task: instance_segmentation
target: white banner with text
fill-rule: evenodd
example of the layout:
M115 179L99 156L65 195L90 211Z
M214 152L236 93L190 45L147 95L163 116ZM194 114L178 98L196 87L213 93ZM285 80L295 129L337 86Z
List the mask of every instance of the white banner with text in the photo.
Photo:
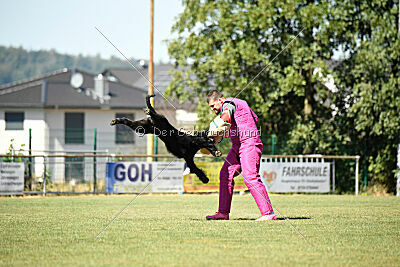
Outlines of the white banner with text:
M269 192L278 192L282 193L289 192L326 193L330 191L330 162L264 162L262 161L260 165L260 174L263 182L266 186Z
M184 162L175 162L171 163L165 162L111 162L107 164L106 193L138 193L144 191L144 192L163 193L178 193L183 192L183 180Z
M23 194L24 186L24 163L0 162L0 195L18 195Z

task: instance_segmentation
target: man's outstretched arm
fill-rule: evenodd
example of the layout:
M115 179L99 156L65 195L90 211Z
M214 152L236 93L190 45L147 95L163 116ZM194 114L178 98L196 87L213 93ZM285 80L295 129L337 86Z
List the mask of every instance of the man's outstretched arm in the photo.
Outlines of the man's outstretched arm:
M214 138L216 144L221 140L223 136L226 136L226 134L229 130L231 125L232 111L233 110L229 107L225 107L225 105L224 104L223 109L223 110L220 116L218 116L210 123L209 136Z

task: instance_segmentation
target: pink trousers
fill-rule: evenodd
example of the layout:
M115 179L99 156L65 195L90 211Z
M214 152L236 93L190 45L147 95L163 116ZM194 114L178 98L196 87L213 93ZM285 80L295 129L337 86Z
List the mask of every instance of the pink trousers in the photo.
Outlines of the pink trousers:
M224 213L229 213L230 211L234 186L234 177L238 175L242 172L244 181L251 193L262 215L270 214L273 210L266 189L260 178L259 172L261 155L263 146L262 143L259 143L249 140L241 144L233 144L227 156L223 166L220 172L219 206L219 212Z

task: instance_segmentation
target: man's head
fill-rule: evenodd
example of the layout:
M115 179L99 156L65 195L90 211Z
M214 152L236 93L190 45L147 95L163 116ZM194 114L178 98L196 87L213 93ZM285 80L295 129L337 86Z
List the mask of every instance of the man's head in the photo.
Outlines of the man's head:
M223 103L225 100L222 93L217 90L211 90L207 96L207 100L208 104L213 111L218 115L220 112L221 107Z

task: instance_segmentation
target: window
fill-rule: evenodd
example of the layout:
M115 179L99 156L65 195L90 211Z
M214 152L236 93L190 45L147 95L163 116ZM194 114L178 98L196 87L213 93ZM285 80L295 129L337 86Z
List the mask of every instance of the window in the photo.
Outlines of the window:
M24 128L24 112L5 112L6 130L23 130Z
M65 113L65 144L84 144L84 113Z
M84 158L82 157L66 157L65 160L65 182L69 182L73 181L80 182L84 182L84 171L85 167Z
M117 124L116 127L116 131L115 140L116 144L133 144L134 142L134 133L131 128L127 127L129 126ZM125 117L131 120L134 120L134 114L130 113L117 113L115 118L120 118Z

